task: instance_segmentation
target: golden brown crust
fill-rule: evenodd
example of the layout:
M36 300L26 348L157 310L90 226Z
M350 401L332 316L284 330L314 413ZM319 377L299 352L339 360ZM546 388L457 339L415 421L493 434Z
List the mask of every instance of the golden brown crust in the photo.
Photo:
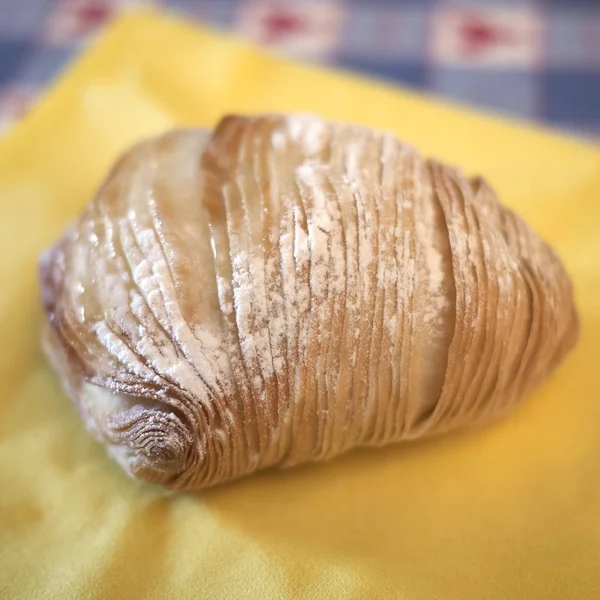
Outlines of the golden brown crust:
M274 465L285 466L329 458L359 445L376 445L429 435L493 418L505 412L551 372L577 340L578 324L570 281L556 255L513 213L502 206L484 179L467 180L459 170L425 159L394 136L306 117L231 117L222 120L214 131L176 131L133 148L114 167L95 199L41 263L42 300L48 317L45 349L87 425L130 474L171 487L197 489Z

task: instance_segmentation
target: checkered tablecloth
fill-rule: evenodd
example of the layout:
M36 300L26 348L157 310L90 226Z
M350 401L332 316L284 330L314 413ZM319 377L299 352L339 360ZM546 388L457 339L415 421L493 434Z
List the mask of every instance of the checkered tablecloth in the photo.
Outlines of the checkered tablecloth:
M233 29L265 46L301 59L330 64L400 83L491 110L547 124L600 140L600 0L200 0L0 0L0 128L8 127L25 112L32 99L59 74L69 60L118 12L142 6L162 7L226 29Z

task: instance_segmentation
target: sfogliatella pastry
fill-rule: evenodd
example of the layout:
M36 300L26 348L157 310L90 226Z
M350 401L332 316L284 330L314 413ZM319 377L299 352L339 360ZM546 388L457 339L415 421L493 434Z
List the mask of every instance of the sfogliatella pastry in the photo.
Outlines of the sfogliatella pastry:
M418 438L496 418L513 406L553 370L577 340L578 328L571 283L555 253L514 213L502 206L483 178L468 179L455 168L427 159L392 135L303 116L226 116L213 131L179 130L138 145L120 159L78 221L41 260L41 278L47 325L44 336L46 352L87 425L129 474L174 488L199 489L266 468L327 459L354 448Z

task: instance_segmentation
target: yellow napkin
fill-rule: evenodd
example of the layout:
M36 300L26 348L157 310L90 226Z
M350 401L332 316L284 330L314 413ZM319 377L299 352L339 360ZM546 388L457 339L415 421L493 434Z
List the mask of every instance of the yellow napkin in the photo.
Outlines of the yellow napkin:
M24 122L0 143L0 386L0 598L178 598L400 598L408 600L518 599L591 599L600 597L600 396L597 365L600 348L600 150L556 135L473 113L379 84L272 58L244 44L170 18L146 13L124 16L68 73ZM556 246L574 279L584 329L579 347L547 385L503 422L478 432L456 434L433 441L357 453L326 464L264 474L200 494L170 494L128 479L88 435L38 350L41 321L35 259L87 202L116 155L137 139L179 124L211 125L226 111L312 111L326 117L392 130L427 153L486 175L502 196Z

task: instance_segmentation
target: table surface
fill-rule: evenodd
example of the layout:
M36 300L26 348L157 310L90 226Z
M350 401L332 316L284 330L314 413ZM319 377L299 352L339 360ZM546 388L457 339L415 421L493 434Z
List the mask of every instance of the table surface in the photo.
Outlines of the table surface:
M319 62L389 80L486 109L563 129L600 141L600 0L297 0L293 2L278 0L0 0L0 131L9 127L25 113L35 96L56 77L64 67L117 13L142 6L161 7L227 30L233 30L269 48L308 61Z

